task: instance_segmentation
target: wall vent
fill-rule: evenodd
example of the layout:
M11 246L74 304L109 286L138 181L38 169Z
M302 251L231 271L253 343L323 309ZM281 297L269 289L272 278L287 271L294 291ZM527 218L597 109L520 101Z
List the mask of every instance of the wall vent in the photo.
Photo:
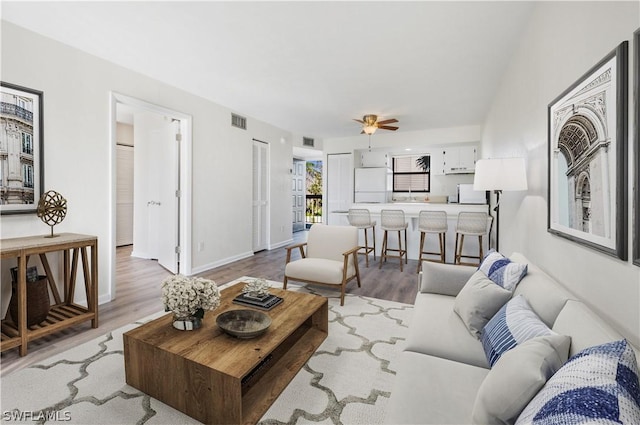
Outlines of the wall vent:
M238 128L245 130L246 130L246 118L236 114L232 113L231 116L231 125Z
M303 137L303 141L302 145L305 146L310 147L314 147L314 139L312 138L307 137Z

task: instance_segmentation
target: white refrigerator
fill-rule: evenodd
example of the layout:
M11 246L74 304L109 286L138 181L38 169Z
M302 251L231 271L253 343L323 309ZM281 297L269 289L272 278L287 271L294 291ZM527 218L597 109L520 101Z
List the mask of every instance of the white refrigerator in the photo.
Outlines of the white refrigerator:
M354 201L357 203L385 203L389 202L392 182L392 171L388 168L379 167L381 168L356 168L354 182Z

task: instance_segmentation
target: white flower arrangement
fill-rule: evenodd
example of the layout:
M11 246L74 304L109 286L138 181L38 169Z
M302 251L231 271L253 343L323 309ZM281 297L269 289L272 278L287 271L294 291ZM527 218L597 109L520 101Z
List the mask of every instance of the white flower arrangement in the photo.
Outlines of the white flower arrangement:
M216 309L220 303L220 292L214 281L199 277L191 278L180 275L172 275L163 280L162 285L162 300L165 306L166 311L170 311L180 318L186 318L192 316L202 319L205 312Z
M242 293L256 297L261 297L265 296L269 294L269 289L270 287L266 279L262 278L258 278L248 282L242 289Z

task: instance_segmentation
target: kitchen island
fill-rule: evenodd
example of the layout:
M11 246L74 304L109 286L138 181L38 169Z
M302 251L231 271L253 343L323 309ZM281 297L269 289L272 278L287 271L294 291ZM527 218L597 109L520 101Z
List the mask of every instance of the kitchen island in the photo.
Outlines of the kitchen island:
M372 220L376 220L376 255L379 256L382 243L383 232L380 226L380 212L384 209L399 209L404 211L406 220L408 224L407 233L407 248L408 258L417 260L419 255L420 233L418 229L418 219L420 211L443 211L447 212L448 229L446 235L445 259L449 263L454 263L455 229L459 212L488 212L488 204L465 204L422 202L394 202L392 203L354 203L351 207L370 210ZM329 211L328 224L337 225L349 225L347 217L348 211ZM477 256L478 250L478 237L466 237L464 245L464 253ZM438 239L435 235L429 234L426 239L425 250L430 252L439 251ZM397 233L393 232L389 235L389 247L397 247ZM485 254L489 249L488 237L483 237L483 247ZM360 245L364 245L364 239L363 232L359 232ZM491 224L491 215L487 221L487 234ZM436 255L428 258L437 259ZM368 243L372 244L370 236ZM395 260L388 260L391 264Z

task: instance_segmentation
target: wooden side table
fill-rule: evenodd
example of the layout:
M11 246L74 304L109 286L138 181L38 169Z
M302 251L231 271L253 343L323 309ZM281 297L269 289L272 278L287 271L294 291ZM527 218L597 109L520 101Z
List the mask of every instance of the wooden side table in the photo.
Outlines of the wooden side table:
M36 236L6 239L0 240L0 258L17 258L18 268L17 294L18 300L18 317L17 324L5 319L1 323L0 352L19 346L20 357L26 355L28 342L56 332L84 321L91 320L93 328L98 328L98 254L97 237L93 236L69 233L63 233L53 238ZM40 324L27 327L26 294L26 269L30 255L39 255L47 276L54 302L46 319ZM63 251L63 295L61 298L46 255L46 253ZM78 265L81 260L87 304L87 307L74 303L74 297Z

